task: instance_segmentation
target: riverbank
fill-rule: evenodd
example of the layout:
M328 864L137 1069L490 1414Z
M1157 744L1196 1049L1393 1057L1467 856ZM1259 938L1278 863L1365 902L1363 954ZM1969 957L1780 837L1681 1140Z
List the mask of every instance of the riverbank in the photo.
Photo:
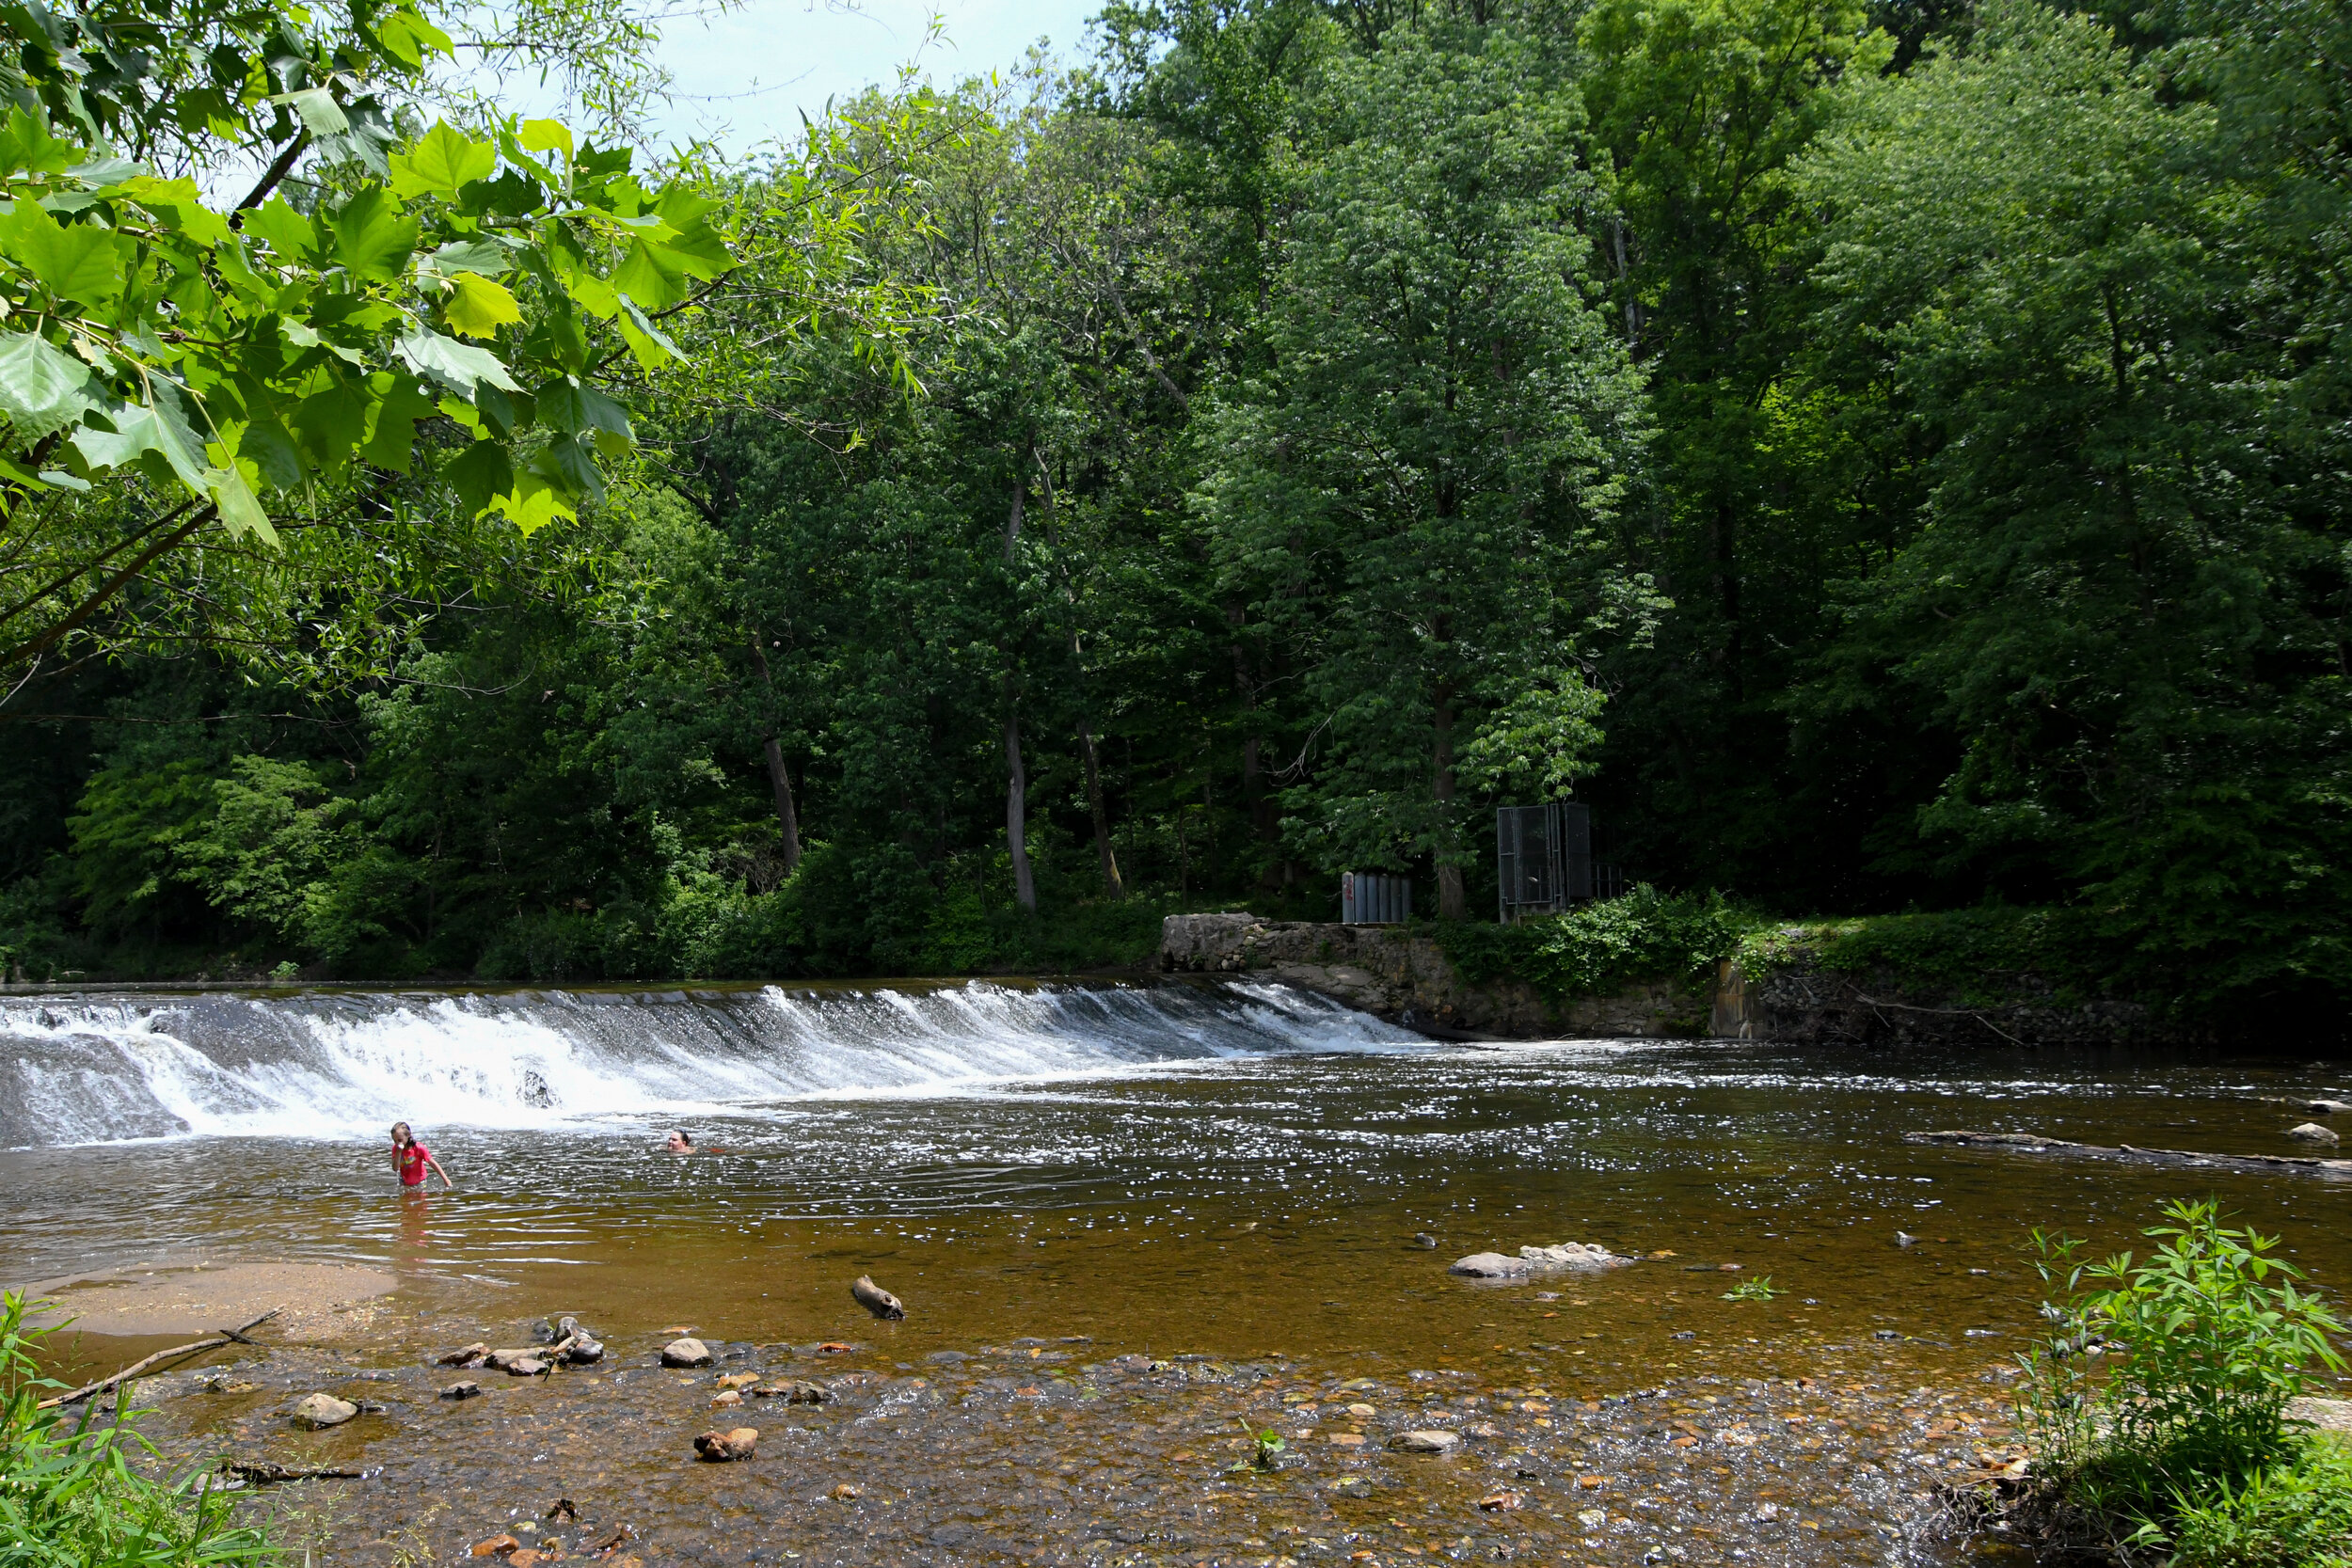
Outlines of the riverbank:
M1437 1038L1707 1037L1892 1046L1983 1044L2211 1047L2245 1039L2263 1015L2241 1016L2233 1028L2159 999L2123 993L2097 979L2097 959L2044 911L1979 911L1830 922L1770 921L1709 900L1662 897L1644 892L1510 927L1475 923L1367 926L1270 920L1246 913L1172 914L1164 921L1158 964L1165 973L1263 976L1306 989Z

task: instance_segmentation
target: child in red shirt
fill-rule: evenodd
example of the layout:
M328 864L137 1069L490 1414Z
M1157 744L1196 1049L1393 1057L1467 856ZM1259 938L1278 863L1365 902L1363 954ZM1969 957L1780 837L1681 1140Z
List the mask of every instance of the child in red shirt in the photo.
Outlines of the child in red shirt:
M427 1183L427 1167L441 1177L446 1191L454 1186L426 1147L415 1139L408 1124L403 1121L394 1124L391 1130L394 1164L403 1188L423 1188Z

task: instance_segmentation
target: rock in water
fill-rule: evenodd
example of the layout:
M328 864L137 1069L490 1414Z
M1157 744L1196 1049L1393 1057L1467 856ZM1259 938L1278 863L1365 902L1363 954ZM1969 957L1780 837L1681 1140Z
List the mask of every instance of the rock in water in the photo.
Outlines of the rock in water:
M437 1359L438 1365L449 1367L469 1367L480 1364L490 1354L490 1348L485 1342L477 1342L444 1354Z
M694 1438L694 1447L700 1458L707 1462L720 1463L750 1458L755 1451L758 1437L758 1430L745 1427L733 1429L723 1433L713 1431Z
M470 1379L454 1383L439 1390L438 1397L445 1400L461 1401L479 1396L483 1392L480 1384Z
M1423 1250L1435 1250L1439 1245L1438 1239L1426 1231L1414 1234L1409 1244Z
M564 1358L567 1363L575 1365L592 1365L601 1362L605 1353L601 1342L593 1338L579 1338L565 1351Z
M673 1341L664 1347L660 1355L661 1364L666 1367L682 1368L695 1368L710 1365L714 1357L699 1338L685 1337Z
M2307 1122L2291 1129L2288 1135L2297 1140L2330 1147L2340 1145L2340 1135L2329 1129L2312 1122Z
M1615 1267L1632 1260L1613 1255L1597 1243L1565 1243L1549 1246L1521 1246L1519 1257L1538 1268L1573 1268L1585 1269Z
M536 1377L550 1370L548 1362L536 1356L524 1356L506 1362L503 1370L512 1377Z
M1460 1439L1457 1433L1442 1430L1422 1430L1407 1432L1391 1438L1388 1446L1391 1450L1400 1452L1442 1454L1450 1452L1458 1446Z
M897 1297L875 1284L868 1276L861 1275L851 1284L850 1292L855 1300L878 1319L901 1320L906 1316L903 1307Z
M518 1361L530 1360L537 1361L542 1359L540 1351L535 1348L507 1348L489 1351L484 1358L484 1364L495 1370L508 1370Z
M1565 1269L1582 1270L1612 1268L1634 1261L1613 1254L1598 1244L1565 1243L1550 1246L1522 1246L1516 1258L1494 1252L1473 1254L1455 1260L1448 1272L1471 1277L1491 1278L1515 1278Z
M291 1413L291 1418L295 1425L311 1430L316 1430L337 1426L355 1418L359 1412L357 1405L324 1393L312 1393L297 1402Z

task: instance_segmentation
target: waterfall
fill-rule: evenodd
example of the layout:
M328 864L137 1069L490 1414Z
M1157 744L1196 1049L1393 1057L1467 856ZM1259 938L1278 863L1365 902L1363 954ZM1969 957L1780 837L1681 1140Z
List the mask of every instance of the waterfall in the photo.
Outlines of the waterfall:
M1391 1051L1415 1046L1419 1037L1301 990L1273 984L1015 987L976 981L961 986L810 990L806 986L645 991L207 993L194 996L105 994L0 999L0 1148L201 1136L378 1139L396 1117L436 1126L546 1127L659 1114L741 1112L765 1102L821 1096L971 1093L998 1083L1283 1053Z

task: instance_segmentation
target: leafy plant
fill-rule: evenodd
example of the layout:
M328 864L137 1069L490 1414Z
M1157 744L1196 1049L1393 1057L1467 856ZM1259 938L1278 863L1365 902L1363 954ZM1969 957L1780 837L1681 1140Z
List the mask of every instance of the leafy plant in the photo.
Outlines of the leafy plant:
M53 1329L27 1326L26 1298L10 1291L0 1298L0 1561L34 1568L186 1568L269 1562L277 1556L265 1533L234 1521L230 1500L195 1471L175 1482L158 1482L131 1467L133 1453L154 1451L134 1429L141 1412L129 1407L127 1388L119 1392L112 1423L99 1425L93 1402L73 1418L38 1406L46 1392L65 1386L37 1371L36 1350Z
M1768 1302L1787 1292L1774 1288L1770 1275L1740 1281L1731 1290L1721 1294L1723 1300L1738 1302Z
M2024 1362L2028 1377L2018 1397L2020 1421L2036 1454L2036 1467L2084 1517L2104 1523L2115 1539L2160 1538L2185 1506L2229 1509L2262 1476L2295 1459L2299 1445L2283 1418L2286 1403L2303 1390L2307 1369L2344 1366L2328 1337L2344 1326L2320 1300L2296 1287L2301 1273L2274 1255L2280 1241L2224 1225L2214 1201L2169 1204L2166 1224L2143 1232L2159 1244L2144 1262L2127 1251L2095 1262L2082 1259L2079 1242L2035 1231L2040 1271L2066 1298L2044 1308L2058 1331ZM2256 1493L2283 1497L2286 1483L2273 1476Z
M2202 1495L2177 1494L2168 1534L2171 1568L2344 1568L2352 1562L2352 1453L2334 1441L2309 1439L2299 1444L2292 1461L2259 1469L2239 1485L2222 1484Z
M1698 978L1717 959L1737 952L1742 920L1719 897L1668 896L1645 884L1625 897L1586 904L1562 914L1505 926L1443 921L1434 928L1437 941L1467 982L1480 986L1503 977L1520 980L1549 997L1562 1000L1604 993L1638 980Z

